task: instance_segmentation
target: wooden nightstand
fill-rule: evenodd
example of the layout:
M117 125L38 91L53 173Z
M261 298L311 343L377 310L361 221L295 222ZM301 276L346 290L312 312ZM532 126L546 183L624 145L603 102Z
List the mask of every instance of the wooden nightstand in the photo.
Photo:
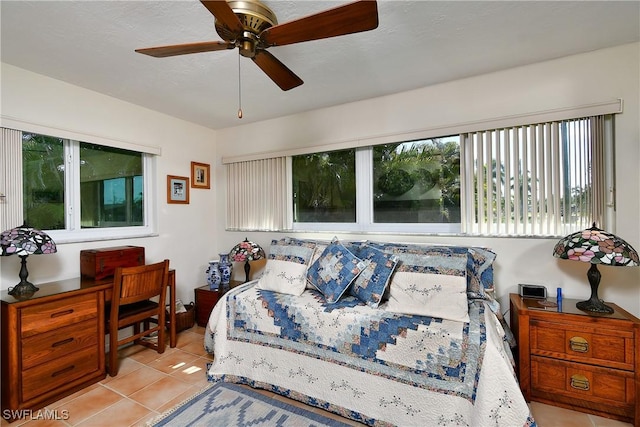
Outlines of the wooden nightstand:
M544 307L536 299L524 299L516 294L510 294L511 326L518 343L517 371L522 391L527 401L532 400L628 422L640 425L640 356L640 320L614 304L606 303L615 310L612 315L590 314L577 309L575 305L578 300L564 299L561 310L554 307Z
M223 294L217 290L211 290L208 285L203 286L195 289L195 297L196 319L198 326L204 327L207 323L212 310ZM230 281L230 289L245 282L239 281Z

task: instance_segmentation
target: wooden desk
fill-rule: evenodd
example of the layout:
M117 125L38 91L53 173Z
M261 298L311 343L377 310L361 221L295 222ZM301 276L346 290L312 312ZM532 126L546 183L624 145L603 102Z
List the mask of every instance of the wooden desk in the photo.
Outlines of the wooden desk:
M1 410L38 409L99 381L106 377L105 354L105 303L111 299L113 278L96 281L79 277L36 285L40 288L32 297L17 300L4 289L0 294L0 320L1 334L0 338L1 370ZM176 320L175 305L176 295L175 270L169 270L169 311L170 347L176 347Z

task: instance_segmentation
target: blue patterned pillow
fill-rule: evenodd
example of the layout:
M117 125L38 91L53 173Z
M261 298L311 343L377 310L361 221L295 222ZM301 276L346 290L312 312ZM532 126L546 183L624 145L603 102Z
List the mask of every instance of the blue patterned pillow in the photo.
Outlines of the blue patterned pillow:
M475 247L468 248L467 265L467 292L469 298L492 299L487 292L493 291L493 263L496 257L495 253L486 249Z
M396 255L385 253L367 244L353 245L353 250L356 256L363 260L368 260L369 264L364 269L356 279L349 291L351 295L355 296L368 305L375 308L379 305L398 261Z
M387 243L375 243L371 242L368 244L386 253L391 253L397 256L399 261L396 271L401 272L407 272L461 276L466 276L467 286L467 296L471 299L481 299L492 300L491 296L487 291L493 291L493 265L496 255L489 250L477 247L451 246Z
M333 303L337 302L351 284L361 272L365 268L366 264L347 249L335 238L327 247L322 254L309 268L307 274L307 280L317 289L322 293L328 303Z
M294 262L300 264L308 265L309 261L313 255L316 244L313 242L287 237L277 240L272 240L269 253L267 259Z

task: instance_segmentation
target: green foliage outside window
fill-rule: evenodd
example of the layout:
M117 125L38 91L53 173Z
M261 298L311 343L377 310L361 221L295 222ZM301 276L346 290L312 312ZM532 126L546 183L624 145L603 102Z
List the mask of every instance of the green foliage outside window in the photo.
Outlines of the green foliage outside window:
M345 150L296 156L292 160L293 182L294 222L356 222L355 149Z
M64 145L62 139L49 136L24 132L22 138L23 170L23 193L24 219L26 224L43 230L57 230L65 228L64 211L64 198L65 194L64 181Z
M373 146L374 223L460 223L460 148L458 137L452 137Z

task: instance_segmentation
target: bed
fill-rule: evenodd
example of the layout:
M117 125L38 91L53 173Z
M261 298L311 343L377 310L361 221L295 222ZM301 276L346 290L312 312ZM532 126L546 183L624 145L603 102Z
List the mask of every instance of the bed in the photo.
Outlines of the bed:
M493 284L492 266L495 255L482 248L450 247L363 242L316 242L288 238L273 242L263 277L230 290L213 309L205 333L205 348L215 356L208 372L209 380L239 383L265 389L368 425L433 426L441 425L498 426L536 426L517 382L504 323L500 321L499 307L490 295ZM336 288L321 279L327 271L342 284ZM406 296L399 289L409 290Z

